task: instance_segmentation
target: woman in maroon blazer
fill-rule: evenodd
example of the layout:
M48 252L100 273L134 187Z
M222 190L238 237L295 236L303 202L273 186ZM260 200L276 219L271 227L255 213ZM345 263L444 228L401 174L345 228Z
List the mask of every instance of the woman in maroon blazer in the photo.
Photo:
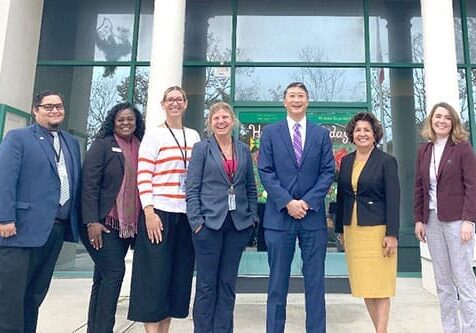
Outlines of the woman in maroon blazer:
M446 103L438 103L432 109L424 124L421 135L430 142L421 146L418 152L415 183L414 216L416 237L422 242L427 242L432 260L438 295L440 302L441 318L444 332L474 332L476 325L476 282L472 267L476 213L476 156L467 140L468 134L464 129L455 109Z

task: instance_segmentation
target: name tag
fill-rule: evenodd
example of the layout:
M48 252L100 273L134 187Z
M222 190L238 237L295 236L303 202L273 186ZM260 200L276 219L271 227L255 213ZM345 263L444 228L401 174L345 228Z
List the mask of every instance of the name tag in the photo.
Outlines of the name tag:
M121 148L117 147L112 147L112 151L115 152L122 152Z
M234 211L236 208L235 192L233 186L231 186L228 190L228 205L229 211Z

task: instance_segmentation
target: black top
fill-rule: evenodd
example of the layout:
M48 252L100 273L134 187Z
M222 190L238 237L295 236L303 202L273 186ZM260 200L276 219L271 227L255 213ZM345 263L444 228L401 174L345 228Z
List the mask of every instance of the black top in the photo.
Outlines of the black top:
M121 149L113 136L108 136L104 138L99 138L94 141L86 154L82 169L82 183L81 194L82 216L84 224L103 221L115 203L116 198L122 184L124 173L124 158Z

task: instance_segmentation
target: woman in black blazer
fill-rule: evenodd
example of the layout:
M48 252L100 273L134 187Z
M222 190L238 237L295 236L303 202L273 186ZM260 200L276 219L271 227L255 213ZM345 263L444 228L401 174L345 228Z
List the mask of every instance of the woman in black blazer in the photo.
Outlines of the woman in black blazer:
M390 297L395 295L397 262L396 258L397 240L399 229L399 183L396 159L376 147L383 134L382 127L373 114L364 112L355 115L348 125L346 131L350 141L356 145L356 151L346 156L342 159L338 183L336 222L336 231L346 252L352 295L356 297L363 297L367 308L377 333L387 332L390 304Z
M121 103L114 106L108 113L95 139L86 155L82 170L82 190L81 197L83 225L81 232L82 242L95 263L93 282L90 299L88 318L88 333L98 333L113 332L117 303L125 271L125 256L134 239L137 229L137 223L141 209L137 187L137 160L139 145L144 133L145 127L142 115L131 103Z

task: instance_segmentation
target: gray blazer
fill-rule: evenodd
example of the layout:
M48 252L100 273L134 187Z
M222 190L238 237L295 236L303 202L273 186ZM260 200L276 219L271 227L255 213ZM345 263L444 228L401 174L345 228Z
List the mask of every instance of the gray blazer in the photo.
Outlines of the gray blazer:
M203 224L209 229L219 230L223 224L228 213L228 190L230 182L223 166L223 159L216 141L212 138L207 138L194 145L187 175L186 186L187 216L193 231ZM236 196L236 209L230 212L234 224L237 230L244 230L259 220L257 212L257 194L250 151L247 145L235 139L235 147L238 164L233 183Z

